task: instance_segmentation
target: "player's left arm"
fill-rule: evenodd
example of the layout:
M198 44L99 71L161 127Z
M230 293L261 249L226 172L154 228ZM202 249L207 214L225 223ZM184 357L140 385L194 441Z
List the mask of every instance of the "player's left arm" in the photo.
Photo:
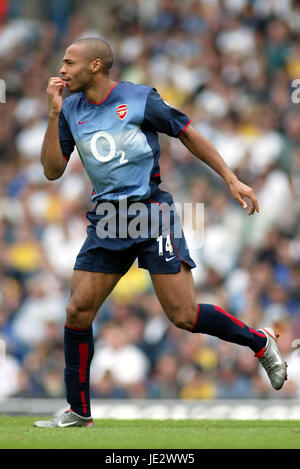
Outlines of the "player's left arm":
M251 206L247 214L252 216L255 212L259 212L259 206L253 189L240 181L230 169L212 144L202 135L190 125L180 135L179 137L181 141L191 153L208 165L222 177L227 184L232 195L240 204L245 210L248 206L244 198L251 200Z

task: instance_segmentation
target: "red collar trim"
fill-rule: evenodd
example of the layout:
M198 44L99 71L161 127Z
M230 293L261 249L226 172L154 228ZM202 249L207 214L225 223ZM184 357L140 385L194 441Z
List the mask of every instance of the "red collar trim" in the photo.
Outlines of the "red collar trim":
M87 98L88 102L89 102L95 105L99 105L103 103L109 96L113 90L118 84L120 82L116 82L116 83L112 88L107 95L101 102L97 103L96 103L92 101Z

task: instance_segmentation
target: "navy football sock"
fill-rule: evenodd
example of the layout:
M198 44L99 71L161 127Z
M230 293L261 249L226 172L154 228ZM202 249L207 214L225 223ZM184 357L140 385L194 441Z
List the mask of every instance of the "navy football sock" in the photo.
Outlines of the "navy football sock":
M71 328L65 324L64 337L65 361L66 365L64 375L66 388L67 400L73 411L82 416L88 417L91 415L90 406L90 395L89 386L90 364L93 357L94 349L93 334L92 327L84 329Z
M228 313L218 306L207 304L198 304L197 318L192 332L197 333L202 333L218 337L223 340L245 346L248 346L256 353L262 350L265 346L267 340L265 334L249 327L237 318Z

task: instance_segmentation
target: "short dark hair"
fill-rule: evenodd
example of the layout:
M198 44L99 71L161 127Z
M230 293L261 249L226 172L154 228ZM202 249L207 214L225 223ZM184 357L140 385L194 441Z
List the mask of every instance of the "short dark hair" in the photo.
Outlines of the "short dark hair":
M102 62L103 66L102 72L108 75L112 67L114 62L114 58L112 50L109 44L104 40L100 38L96 37L87 37L89 38L84 38L76 40L73 44L82 44L86 46L88 59L90 61L100 58Z

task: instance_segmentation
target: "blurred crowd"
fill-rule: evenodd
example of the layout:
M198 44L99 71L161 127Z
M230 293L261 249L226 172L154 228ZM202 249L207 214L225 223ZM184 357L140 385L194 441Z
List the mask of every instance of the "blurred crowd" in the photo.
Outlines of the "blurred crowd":
M280 334L280 348L289 365L289 380L280 393L274 392L250 350L203 335L193 334L174 328L165 316L154 293L148 272L133 266L101 308L94 323L95 353L91 373L92 396L96 398L173 398L190 399L300 397L300 356L296 348L300 343L300 108L292 99L293 81L300 78L300 0L136 0L84 1L54 0L45 2L0 0L0 77L6 83L6 102L0 104L0 396L65 397L64 372L63 329L74 260L85 238L87 222L84 213L92 207L90 200L91 187L75 150L63 178L50 182L45 179L40 162L40 150L49 115L45 91L49 77L57 75L66 46L80 37L99 36L108 41L115 52L114 79L147 84L155 87L166 101L189 115L194 126L213 143L240 179L255 188L261 212L251 217L232 199L223 181L188 152L179 140L160 135L162 189L170 191L177 202L204 203L204 244L192 247L191 254L197 265L193 271L197 302L217 304L254 327L273 326Z

